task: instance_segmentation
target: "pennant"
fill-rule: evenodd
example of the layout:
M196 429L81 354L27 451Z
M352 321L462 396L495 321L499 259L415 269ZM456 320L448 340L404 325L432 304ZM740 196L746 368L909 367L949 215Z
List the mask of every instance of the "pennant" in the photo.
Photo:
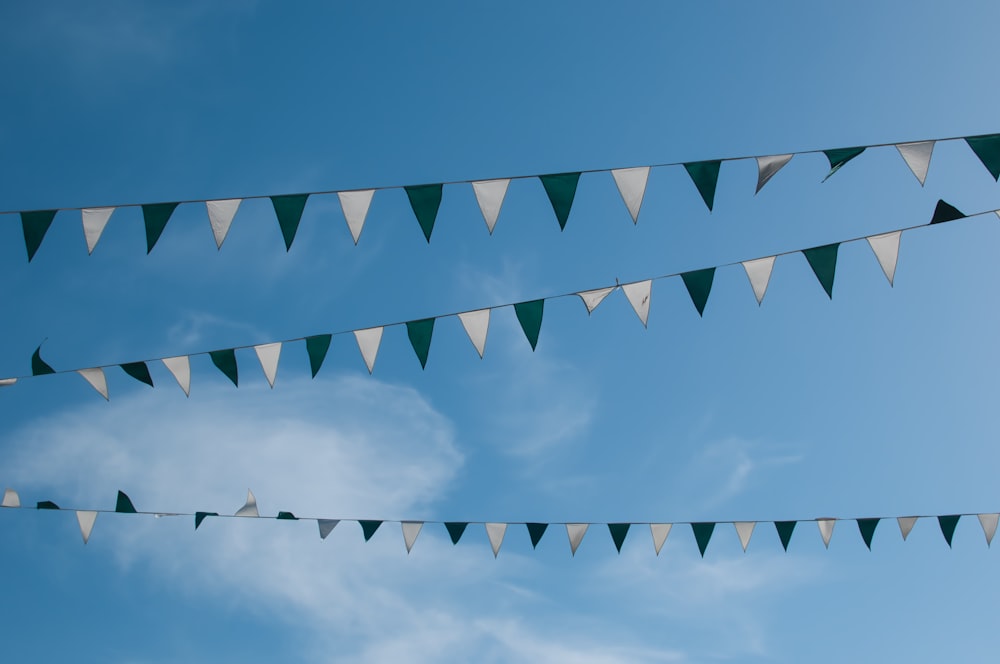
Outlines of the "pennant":
M127 363L119 365L127 375L151 387L155 387L146 362L137 362Z
M571 549L571 555L574 556L584 537L590 524L584 523L567 523L565 525Z
M556 174L538 176L551 203L561 230L565 228L575 196L580 175L579 172Z
M961 219L966 215L953 206L944 201L939 199L930 222L931 225Z
M486 523L485 527L495 558L497 557L507 528L507 523Z
M760 306L767 289L775 260L775 256L741 262L744 268L753 290L759 306Z
M995 514L979 514L978 518L984 532L988 546L990 546L997 529L998 523L1000 520L1000 514L993 513Z
M206 201L206 206L212 232L217 245L217 249L220 249L229 232L232 221L241 203L241 199L224 199L220 200Z
M433 318L421 319L423 320L410 321L406 323L407 333L412 346L421 364L422 369L425 369L430 347L435 319Z
M692 529L702 558L703 558L716 524L713 522L703 522L701 523L690 523Z
M879 518L865 518L861 519L857 519L857 523L864 542L869 550L871 550L872 539L876 528L880 520Z
M144 221L147 246L147 254L149 254L157 242L166 226L178 203L160 203L156 204L141 205Z
M684 166L695 185L708 208L711 212L713 208L715 193L721 165L721 160L714 160L712 161L706 161L685 163Z
M120 490L118 490L115 511L117 513L128 513L135 514L137 511L128 495Z
M517 318L524 333L534 352L537 343L543 316L544 302L543 298L532 301L524 302L513 305Z
M716 268L712 267L704 269L683 273L682 272L681 276L689 294L700 316L702 315L710 293Z
M19 508L21 505L18 493L14 490L9 488L5 488L3 499L0 506L8 508Z
M410 186L404 187L415 215L426 239L429 244L431 235L442 198L443 192L443 184L431 184L430 185Z
M673 524L668 523L654 524L650 523L650 528L656 554L658 556L669 534Z
M996 180L1000 181L1000 134L965 138L967 143L990 173Z
M364 360L370 374L372 374L383 332L383 327L377 327L354 331L355 337Z
M786 552L793 532L796 525L796 521L776 521L774 523L780 539L783 548Z
M234 349L225 349L209 352L210 357L214 365L231 380L234 385L238 387L238 368Z
M779 155L764 156L756 158L758 169L758 180L755 194L759 192L768 181L793 158L793 154L783 154Z
M292 512L286 511L279 511L275 518L278 520L299 520Z
M359 241L374 194L376 190L365 190L338 192L338 196L344 216L355 244Z
M214 512L195 512L195 529L196 531L205 519L205 518L210 516L219 517L218 513Z
M0 387L7 387L12 386L16 384L18 379L16 378L4 378L0 380Z
M651 290L652 280L647 280L643 281L620 285L623 291L636 314L645 328L647 325L651 297Z
M836 521L836 519L817 519L817 523L824 545L828 549Z
M536 548L538 543L549 525L546 523L525 523L527 528L533 549Z
M76 515L78 522L82 538L85 545L88 543L91 533L97 518L98 512L94 511L76 511Z
M814 273L831 300L832 295L839 242L802 251Z
M84 234L88 249L88 255L92 253L101 237L110 217L115 210L115 207L102 207L98 208L86 208L81 210L82 224Z
M650 169L648 166L612 170L611 173L615 181L621 196L635 224L638 218L648 180Z
M24 239L28 256L29 263L33 258L44 238L58 210L46 210L42 211L21 212L20 214Z
M960 519L960 515L943 515L937 517L941 531L950 549L952 545L952 539L957 525Z
M275 211L287 251L289 251L296 234L309 194L271 196L270 200Z
M55 503L51 501L46 500L44 501L40 501L36 503L36 509L41 510L60 510L61 508Z
M482 309L482 310L460 313L458 316L468 336L478 353L481 359L483 357L488 331L490 316L490 309Z
M409 554L423 526L423 522L415 521L403 521L401 524L402 532L407 552Z
M81 376L105 399L109 400L108 388L107 386L106 377L102 368L89 368L76 371Z
M32 375L35 376L56 373L54 369L43 360L40 358L40 353L41 343L34 352L31 359Z
M178 357L165 358L161 360L165 367L168 369L184 392L186 396L190 396L190 365L188 356L176 356Z
M616 548L619 554L630 527L630 523L609 523L608 528Z
M271 343L255 346L254 349L270 387L273 389L275 379L282 347L282 342Z
M248 493L247 498L243 506L237 510L234 516L241 517L259 517L259 513L256 499L252 491L248 489Z
M905 143L896 145L897 149L911 171L918 180L921 186L924 186L935 141L920 141L922 142Z
M321 539L325 540L328 536L338 524L340 520L321 519L317 519L318 526Z
M882 269L891 286L893 285L895 271L898 259L898 255L901 231L897 231L873 236L866 238Z
M481 211L490 234L493 232L511 179L497 179L476 182L472 182L472 186Z
M332 340L332 334L310 336L305 339L307 353L309 358L312 378L315 378L324 361Z
M733 522L744 552L746 552L748 545L756 524L756 522Z
M368 542L384 521L379 520L359 520L358 522L362 528L365 542Z
M898 517L897 522L899 526L903 540L905 541L919 517Z
M581 292L577 293L583 302L590 315L597 307L616 287L608 287L599 289Z
M468 526L468 522L445 522L445 526L447 530L453 545L457 545L457 544Z
M847 148L827 150L823 151L828 159L831 169L822 182L824 182L840 169L844 165L865 151L866 147L856 147L852 148Z

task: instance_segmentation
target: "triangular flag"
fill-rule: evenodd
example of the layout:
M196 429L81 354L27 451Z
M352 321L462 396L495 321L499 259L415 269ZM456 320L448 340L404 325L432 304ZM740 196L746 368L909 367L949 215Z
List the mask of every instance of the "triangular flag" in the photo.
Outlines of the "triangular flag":
M382 337L383 327L377 327L353 331L362 355L370 374L372 373Z
M650 523L650 528L656 554L658 556L669 534L673 524L667 523L654 524Z
M575 553L580 545L590 525L586 523L567 523L565 525L571 549L571 555L575 556Z
M695 307L701 317L702 316L710 293L714 278L716 267L703 269L680 274Z
M774 523L784 550L787 551L788 546L793 532L797 522L795 521L776 521Z
M277 342L255 346L254 349L270 387L273 388L281 352L282 342Z
M139 381L152 387L154 386L153 381L146 362L137 362L127 363L119 365L127 375Z
M507 523L486 523L485 527L495 558L497 557L507 528Z
M149 254L157 242L166 226L178 203L160 203L156 204L141 205L144 221L147 245L147 254Z
M119 490L117 494L115 513L128 513L135 514L137 511L128 495Z
M330 533L339 524L339 520L323 519L317 519L320 538L325 540Z
M404 187L414 213L426 239L429 244L443 194L443 184L430 184L428 185L410 186Z
M485 181L471 182L478 203L490 234L493 232L509 185L510 179L498 179Z
M775 256L746 261L742 263L751 285L759 306L760 305L767 289L775 260Z
M332 334L323 334L305 338L307 353L309 358L312 377L315 378L323 363L331 343L332 338Z
M453 545L457 545L458 542L467 528L468 524L467 522L445 522L445 526L452 541Z
M225 375L231 380L234 385L238 387L238 368L234 349L223 349L209 352L210 357L214 365Z
M779 155L762 156L756 158L758 169L758 180L755 194L759 192L768 181L783 167L792 159L793 154L783 154Z
M417 521L403 521L401 524L402 531L407 552L409 554L423 526L423 522Z
M259 513L256 499L252 491L248 489L247 499L242 507L237 510L234 516L241 517L259 517Z
M220 249L229 232L232 221L241 203L241 199L224 199L220 200L206 201L206 206L212 232L217 245L217 249Z
M115 209L114 207L101 207L99 208L86 208L81 210L82 225L88 249L88 255L92 253L102 235L107 223Z
M829 544L831 539L836 521L836 519L826 518L828 519L817 519L817 524L824 544L826 548L829 548Z
M845 164L865 151L866 147L855 147L853 148L848 148L825 150L824 153L827 157L830 164L831 169L823 180L824 182L840 169Z
M279 511L275 518L278 520L299 520L292 512L288 511Z
M3 499L0 506L10 508L19 508L21 505L19 496L15 490L9 488L5 488Z
M608 528L618 553L620 553L621 549L630 527L630 523L609 523Z
M866 547L870 550L873 536L876 528L880 520L879 518L861 518L856 520Z
M43 360L40 356L40 351L41 345L39 345L34 352L31 359L32 375L35 376L56 373L54 369Z
M756 524L756 522L733 522L744 552L746 552L748 545Z
M637 223L647 184L650 168L647 166L612 170L611 172L624 202L634 222Z
M953 206L944 201L939 199L929 224L934 224L952 221L964 218L966 215Z
M98 512L94 511L76 511L77 518L82 538L85 545L88 543L93 528L97 518Z
M107 400L109 399L108 388L106 378L102 368L88 368L78 370L77 373L85 379L101 396Z
M703 522L701 523L692 523L690 524L696 540L701 555L703 558L716 524L713 522Z
M164 365L174 377L187 397L190 395L190 365L188 356L176 356L178 357L165 358L161 360Z
M620 285L624 293L636 314L645 327L647 324L651 299L651 290L652 280L647 280L643 281Z
M912 516L914 517L897 517L897 522L899 526L903 540L905 541L917 521L918 517Z
M513 305L516 316L525 335L530 344L533 351L535 350L539 335L543 317L544 303L544 299L537 300L519 303Z
M12 386L16 384L18 380L17 378L4 378L0 380L0 387L7 387Z
M539 177L552 206L561 229L565 228L575 196L580 175L579 172L570 173L543 175Z
M368 542L384 521L379 520L359 520L358 522L362 528L365 542Z
M896 145L897 149L911 171L923 187L926 178L935 141L920 141L922 142L905 143Z
M584 291L577 293L583 302L589 314L593 312L597 307L616 287L607 287L588 291Z
M490 318L490 309L482 309L482 310L460 313L458 316L470 340L481 358L483 357L487 337Z
M695 185L711 213L714 203L714 198L721 165L721 160L714 160L689 163L685 163L684 166Z
M965 138L967 143L990 173L996 180L1000 180L1000 134Z
M32 260L51 224L58 210L45 210L41 211L21 212L22 229L29 262Z
M421 319L423 320L410 321L406 323L407 333L412 346L421 364L421 367L425 369L432 337L435 318Z
M202 512L200 511L195 513L195 529L197 530L206 517L212 516L219 517L218 513L214 512Z
M995 513L991 514L979 514L978 518L984 532L988 546L990 546L997 529L998 523L1000 520L1000 514Z
M41 510L60 510L61 508L55 503L46 499L45 501L40 501L36 503L36 509Z
M366 219L375 190L365 190L338 192L338 196L344 216L355 244L357 244L365 223Z
M271 196L270 199L275 212L287 251L289 250L294 240L309 194L298 194L294 195Z
M834 283L837 255L840 243L826 245L807 249L801 251L830 299L832 299L832 292Z
M525 523L527 528L533 549L536 548L538 543L549 525L546 523Z
M960 519L960 515L945 515L937 517L941 531L949 547L952 547L952 539L957 525Z
M893 285L895 269L897 264L900 239L902 230L873 236L866 238L890 284Z

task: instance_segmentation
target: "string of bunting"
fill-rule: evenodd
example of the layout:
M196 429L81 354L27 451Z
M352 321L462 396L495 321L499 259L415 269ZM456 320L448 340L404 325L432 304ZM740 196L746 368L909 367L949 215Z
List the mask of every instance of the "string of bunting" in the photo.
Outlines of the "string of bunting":
M149 386L155 386L147 363L160 360L186 394L190 395L191 377L190 356L208 355L213 363L235 386L239 387L239 370L236 351L253 348L269 385L273 389L283 345L304 340L313 378L317 375L324 362L334 336L353 335L369 373L373 371L385 327L405 326L409 340L422 368L426 368L435 323L438 318L457 317L478 354L483 358L492 309L512 307L520 326L532 349L536 348L542 324L545 302L566 297L579 297L590 315L611 292L621 289L643 326L647 325L654 281L675 277L681 278L699 315L703 316L718 267L742 265L759 306L763 301L777 256L802 253L828 297L832 299L839 245L862 240L867 241L889 283L893 284L902 232L942 223L992 214L1000 215L1000 209L967 215L945 201L938 201L930 222L885 233L733 263L593 289L469 311L355 330L316 335L249 346L241 346L193 354L77 369L57 371L41 358L41 344L34 352L31 359L32 376L77 373L103 397L110 399L105 368L118 366L129 376ZM0 379L0 386L11 386L29 376Z
M936 518L942 534L950 549L956 528L961 517L977 516L989 547L997 529L1000 513L969 513L929 516L872 517L864 518L822 518L776 521L659 522L639 522L596 523L592 522L519 522L380 520L299 517L288 511L279 511L275 517L261 516L253 492L248 489L247 502L232 515L222 515L216 512L198 511L193 513L138 511L129 496L118 490L115 510L84 510L61 507L49 500L36 502L36 510L68 511L75 512L84 544L88 543L98 515L102 513L147 515L157 517L193 517L196 531L208 517L253 518L317 522L320 539L325 539L342 521L355 521L360 525L365 542L369 541L384 523L400 523L406 551L410 553L424 525L439 524L444 526L453 544L457 545L470 524L483 525L495 557L499 554L509 525L524 525L535 549L550 526L564 525L570 546L571 556L575 554L591 526L605 525L619 554L632 526L648 526L657 556L674 526L689 525L703 558L717 525L732 523L745 553L757 525L772 522L783 548L786 552L797 524L811 521L816 523L824 545L828 549L837 521L855 521L864 544L870 551L876 529L881 521L895 518L904 542L920 518ZM20 497L14 489L6 488L2 503L3 508L21 508Z
M824 181L869 148L894 146L923 187L935 144L944 141L964 140L995 179L1000 181L1000 134L991 134L821 150L752 157L733 157L701 161L668 163L636 167L579 171L555 174L517 176L479 181L463 181L343 191L329 191L211 200L197 200L76 208L0 212L20 215L28 262L33 259L59 210L80 212L88 253L93 252L113 213L120 208L141 208L148 255L157 243L177 207L186 203L204 204L217 247L221 248L242 201L267 198L271 200L286 248L290 250L308 200L311 196L336 194L355 245L359 241L375 192L403 188L425 239L429 244L443 195L444 185L471 185L488 229L492 235L511 181L537 178L543 186L561 229L565 229L576 193L580 176L585 173L610 172L633 221L637 223L651 168L684 167L711 213L721 166L724 161L755 159L758 167L757 192L797 155L823 153L831 167Z

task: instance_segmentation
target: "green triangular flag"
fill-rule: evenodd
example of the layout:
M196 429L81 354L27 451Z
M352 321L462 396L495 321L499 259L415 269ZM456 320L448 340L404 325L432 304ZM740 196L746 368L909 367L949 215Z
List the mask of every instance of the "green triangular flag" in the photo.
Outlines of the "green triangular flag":
M858 527L867 548L871 551L871 544L875 530L880 520L879 518L861 518L857 520Z
M939 200L935 208L930 224L936 224L960 219L965 217L965 214L943 200Z
M946 515L942 516L938 516L939 525L942 533L950 548L952 545L952 539L961 515Z
M271 201L276 214L287 251L289 250L295 237L309 194L270 196Z
M994 178L996 180L1000 181L1000 134L966 138L965 140Z
M238 387L238 368L234 349L226 349L222 350L212 351L209 354L214 365L221 371Z
M454 545L457 544L469 524L466 522L445 522L445 526Z
M546 523L526 523L526 525L533 548L536 548L538 543L549 525Z
M561 229L565 228L575 196L580 175L580 172L544 175L538 176L551 203Z
M787 551L788 546L793 532L797 522L795 521L776 521L774 523L784 550Z
M145 226L147 246L147 253L148 255L159 239L178 203L160 203L141 205Z
M54 369L43 360L40 358L40 349L41 345L39 345L34 352L31 359L32 375L35 376L56 373Z
M323 363L332 339L332 334L324 334L305 338L307 353L309 358L312 377L315 378Z
M415 215L428 243L429 243L443 194L443 184L431 184L429 185L410 186L404 187Z
M846 148L826 150L824 152L830 164L831 169L824 179L824 182L841 168L845 164L865 151L866 147L856 147L852 148Z
M700 316L702 315L710 293L714 278L716 268L712 267L705 269L683 273L681 276L691 298Z
M617 550L620 553L622 546L630 527L630 523L609 523L608 527Z
M119 489L117 496L115 511L117 513L137 513L137 511L129 497Z
M705 552L713 532L716 524L713 522L704 522L700 523L690 523L702 557L704 557Z
M197 530L206 517L211 516L219 517L218 512L195 512L195 529Z
M47 210L43 211L20 212L23 233L29 261L30 262L38 249L56 214L57 210Z
M537 343L543 316L544 303L543 299L514 304L515 313L522 329L534 352Z
M60 510L59 506L55 503L51 501L46 500L44 501L40 501L36 503L36 509L43 510Z
M137 380L153 387L154 384L147 366L145 362L135 362L118 365L123 369L125 373Z
M715 193L721 165L721 160L714 160L689 163L685 163L684 166L699 192L711 213L713 207Z
M368 542L383 522L380 520L360 520L358 521L362 528L365 541Z
M275 519L284 520L299 520L292 512L284 511L279 511Z
M425 368L429 352L435 319L433 318L419 320L406 322L408 336L412 346L421 364L422 368Z
M834 281L839 243L835 243L803 250L802 251L817 278L831 299Z

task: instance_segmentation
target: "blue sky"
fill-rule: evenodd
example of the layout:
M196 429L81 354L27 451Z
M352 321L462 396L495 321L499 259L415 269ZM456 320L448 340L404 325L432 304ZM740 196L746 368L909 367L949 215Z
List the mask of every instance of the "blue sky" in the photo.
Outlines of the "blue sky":
M161 364L152 362L153 390L109 368L109 403L72 374L26 379L0 393L0 484L17 489L23 502L110 509L120 488L143 510L234 512L252 487L263 515L283 510L315 517L518 522L759 520L995 512L997 327L990 286L999 279L997 218L990 216L904 233L892 289L865 242L842 245L831 302L799 254L779 257L760 308L740 266L720 267L703 319L677 278L654 282L647 329L616 291L590 317L577 297L547 301L539 343L532 353L509 307L495 310L482 360L454 317L437 321L426 371L419 368L402 327L388 327L371 377L351 337L336 336L320 375L311 381L302 342L286 345L273 391L249 350L240 350L238 390L202 356L192 357L192 393L187 399ZM990 72L999 9L991 3L873 3L824 7L785 3L508 3L490 8L461 3L233 4L100 2L0 8L2 210L65 208L397 186L771 154L1000 132ZM397 523L386 524L366 544L356 523L343 523L322 541L313 522L215 520L194 531L190 519L101 515L85 547L71 512L1 511L2 651L9 658L114 662L427 661L638 662L912 660L993 661L992 554L974 517L961 520L950 551L933 520L921 520L904 543L893 520L880 523L869 553L852 521L840 521L826 551L814 523L800 523L785 553L770 523L760 523L745 554L731 525L720 524L702 560L689 527L677 525L657 557L646 529L635 525L618 555L605 527L593 526L574 557L558 525L532 550L524 525L511 525L498 558L476 524L453 547L441 525L428 523L408 556ZM288 253L268 200L245 201L218 252L202 205L181 205L148 257L138 208L117 210L92 256L87 255L78 213L60 212L30 265L16 215L1 217L0 260L7 311L0 376L25 376L35 346L56 369L81 368L351 330L561 294L780 253L924 223L940 198L969 213L1000 208L998 186L963 141L938 143L922 188L893 147L868 150L823 184L829 166L821 154L798 155L757 195L753 160L724 162L711 215L681 166L653 169L638 224L633 225L608 173L585 173L562 233L538 180L513 181L494 233L488 234L469 185L446 186L432 241L426 244L401 188L377 192L359 246L352 242L335 196L311 197Z

